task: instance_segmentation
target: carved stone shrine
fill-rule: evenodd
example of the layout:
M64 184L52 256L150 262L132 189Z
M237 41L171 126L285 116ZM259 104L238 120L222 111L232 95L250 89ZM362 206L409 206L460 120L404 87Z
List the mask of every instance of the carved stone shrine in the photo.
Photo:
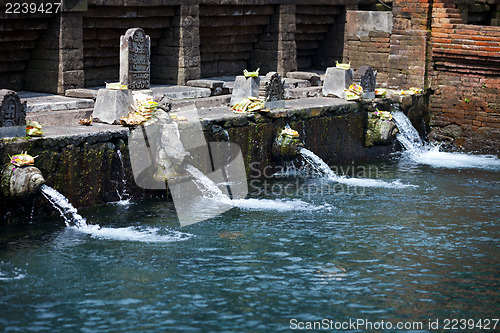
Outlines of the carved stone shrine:
M25 104L21 103L20 99L16 92L11 90L2 89L0 92L0 137L5 137L26 136L26 113Z
M356 74L360 76L360 84L363 89L363 97L367 99L371 99L375 98L376 78L377 72L373 70L371 66L361 66L358 70Z
M283 100L285 95L284 82L281 77L278 73L276 73L271 76L270 80L266 83L265 94L265 101L267 102Z
M150 89L150 37L146 35L143 29L139 28L132 28L127 30L124 36L121 36L120 43L120 84L126 85L131 90Z

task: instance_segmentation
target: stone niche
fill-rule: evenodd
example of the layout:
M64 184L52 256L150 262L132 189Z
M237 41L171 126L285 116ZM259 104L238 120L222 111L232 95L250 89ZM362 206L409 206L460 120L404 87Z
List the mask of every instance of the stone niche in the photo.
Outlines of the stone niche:
M0 138L5 137L26 136L26 130L25 125L26 123L26 113L25 104L21 103L19 96L15 91L3 89L0 92Z
M120 83L127 86L129 89L133 90L150 89L150 36L146 35L143 29L139 28L132 28L127 30L124 36L121 36L120 43Z

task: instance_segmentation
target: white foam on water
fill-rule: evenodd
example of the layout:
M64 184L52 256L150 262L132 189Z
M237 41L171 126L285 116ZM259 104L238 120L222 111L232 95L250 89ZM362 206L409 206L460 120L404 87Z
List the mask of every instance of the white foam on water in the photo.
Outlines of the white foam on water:
M440 151L438 146L433 146L422 142L418 133L411 123L407 116L401 111L392 112L393 117L400 132L397 136L398 141L402 144L405 149L403 156L404 159L408 159L416 163L428 165L433 167L462 169L463 168L472 168L496 170L500 170L500 159L492 155L475 155L463 153L451 152L446 152Z
M43 184L41 189L43 194L61 214L65 220L67 227L82 233L88 234L95 238L112 240L145 242L164 243L188 240L194 235L173 230L150 227L131 227L117 228L101 227L95 224L87 224L86 220L78 214L77 210L71 204L66 197L54 189ZM128 205L128 200L121 200L115 203L120 204Z
M323 209L330 210L332 207L328 204L317 206L303 201L299 199L287 200L277 199L273 200L269 199L259 199L252 198L248 199L240 199L232 200L232 205L241 209L258 210L267 210L284 212L287 211L314 211Z
M101 227L98 225L88 225L88 226L81 228L72 227L76 230L83 233L88 234L94 238L110 240L143 242L160 243L165 243L183 241L190 239L193 235L191 234L168 229L162 229L154 227L133 227L113 228Z
M26 271L16 267L12 267L12 265L1 260L0 265L0 281L6 281L6 282L18 280L25 278L27 276Z
M107 204L111 204L119 206L123 206L127 207L131 204L131 200L130 198L128 199L123 199L118 201L112 202L110 202Z
M419 187L416 185L404 184L399 180L394 180L390 182L378 179L366 178L350 178L343 176L339 176L319 157L308 149L302 148L300 151L300 153L303 157L311 166L314 170L324 178L336 182L343 184L354 186L363 187L368 187L391 188L395 189L411 187Z
M389 182L377 179L367 178L349 178L342 176L337 176L333 181L344 184L354 186L365 187L369 187L388 188L397 189L413 187L418 187L418 185L408 184L403 184L400 180L396 180Z
M439 151L439 147L426 147L419 151L405 151L402 156L403 158L408 159L416 163L428 165L433 167L442 168L464 169L471 168L491 170L500 170L500 159L492 155L475 155L463 153L447 152Z

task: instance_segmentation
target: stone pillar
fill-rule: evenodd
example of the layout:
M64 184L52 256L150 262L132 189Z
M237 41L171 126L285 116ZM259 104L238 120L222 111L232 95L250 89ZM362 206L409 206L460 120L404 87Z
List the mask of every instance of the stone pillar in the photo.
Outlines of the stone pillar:
M279 23L278 42L277 63L277 67L276 71L283 76L288 72L297 70L297 56L295 39L296 25L296 5L279 5Z
M83 17L82 12L75 12L65 12L61 13L60 21L59 68L59 77L57 89L57 94L64 94L67 89L84 88L84 82L83 48Z
M82 12L61 12L58 16L54 17L48 28L40 37L37 41L36 51L31 58L27 68L25 89L32 91L62 94L68 89L77 88L84 87L83 55L83 23Z
M190 4L192 1L185 1L180 7L180 19L178 25L179 50L178 73L177 84L181 85L185 84L188 80L199 79L201 75L200 39L199 34L199 4Z

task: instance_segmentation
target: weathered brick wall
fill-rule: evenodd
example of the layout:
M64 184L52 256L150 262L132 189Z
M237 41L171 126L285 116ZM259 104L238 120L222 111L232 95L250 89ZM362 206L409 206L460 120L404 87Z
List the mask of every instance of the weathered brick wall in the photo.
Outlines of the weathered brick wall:
M499 153L500 131L500 27L471 25L463 24L458 11L455 7L453 1L441 0L433 5L432 40L433 71L431 73L431 88L435 90L430 100L432 133L430 138L470 150L478 150L495 153Z
M347 22L345 31L344 62L351 63L351 67L355 70L364 65L368 65L378 72L377 77L377 85L381 87L386 87L389 79L388 73L389 69L390 39L392 28L392 15L388 12L379 12L347 11ZM363 26L368 19L372 21L371 27Z
M433 0L394 0L393 5L393 30L390 38L389 75L388 86L395 88L407 88L412 87L425 88L427 83L427 77L426 73L429 67L430 53L428 49L428 44L430 37L430 10Z

